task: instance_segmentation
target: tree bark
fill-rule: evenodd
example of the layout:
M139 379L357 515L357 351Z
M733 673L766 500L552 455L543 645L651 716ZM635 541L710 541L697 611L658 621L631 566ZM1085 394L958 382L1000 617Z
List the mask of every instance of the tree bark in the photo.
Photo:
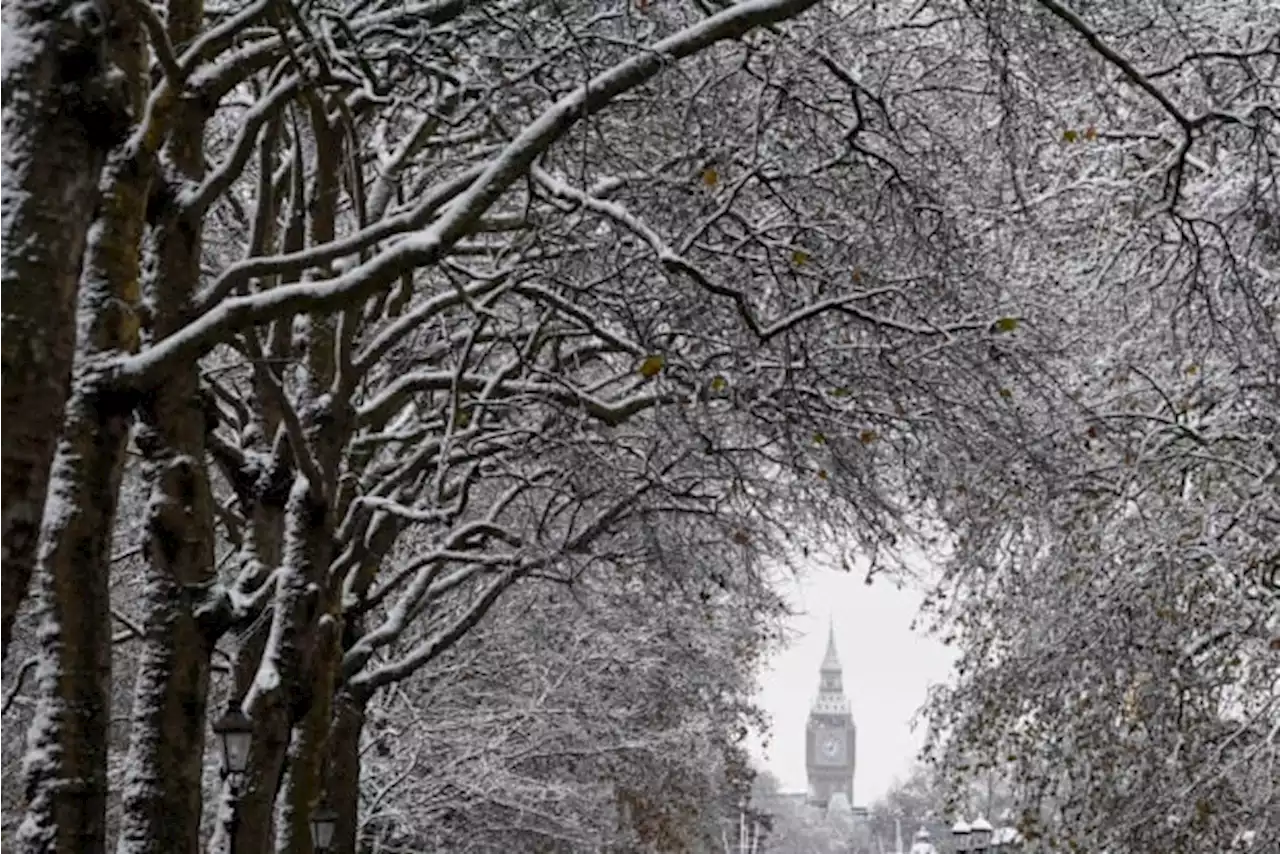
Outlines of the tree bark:
M53 467L51 497L42 534L36 601L40 652L36 712L29 736L25 773L26 813L18 834L18 849L24 853L95 854L104 850L107 779L107 741L110 718L111 641L108 578L111 535L129 425L128 407L79 391L69 401L66 426Z
M16 613L26 595L35 561L51 465L62 426L76 341L75 302L87 232L93 219L99 180L109 149L127 133L130 116L122 76L112 69L105 18L98 4L65 0L12 0L4 4L3 101L3 163L2 244L4 249L2 362L3 416L0 420L0 490L3 524L2 644L7 653ZM133 16L123 10L115 10L122 26Z
M353 330L354 316L340 322L331 316L316 314L309 318L307 341L307 374L303 390L305 449L295 448L295 454L309 453L313 464L307 474L319 480L296 492L299 510L292 518L301 519L303 506L310 522L291 531L292 556L286 556L286 565L308 583L313 601L294 628L297 639L288 654L305 703L298 705L281 800L276 850L290 854L313 854L309 817L325 795L324 765L341 654L341 626L336 593L330 590L329 572L333 554L333 499L337 491L337 475L351 425L350 401L341 393L333 397L328 393L336 386L344 344L349 345ZM309 236L311 245L323 245L335 239L342 145L342 131L331 119L324 98L314 91L302 93L310 109L316 148L315 183L309 201Z
M253 373L254 413L260 445L257 452L270 454L271 463L267 471L242 473L243 489L237 491L244 515L249 521L248 564L266 583L266 573L283 569L285 522L293 482L292 463L281 431L282 407L273 390L279 379L273 367L286 361L292 345L292 329L287 319L275 322L267 333L267 358L261 370ZM224 819L216 827L209 851L268 854L275 839L274 802L281 782L289 741L289 722L283 705L266 705L251 717L254 731L246 777L237 793L225 784L221 795ZM237 704L254 691L257 675L273 626L274 620L265 615L246 628L236 646L233 689ZM260 186L259 212L266 222L256 251L270 255L277 206L275 198L269 198L271 170L260 164L266 183ZM294 199L278 252L298 252L305 244L305 205ZM300 179L303 164L294 163L295 197L305 196ZM267 278L262 285L269 288L275 283ZM279 592L279 579L273 582Z
M202 402L198 363L176 364L167 377L140 400L138 443L152 489L148 512L145 634L140 655L118 854L197 854L200 848L205 722L211 660L219 629L213 618L212 586L215 580L213 503L206 462L206 408ZM175 106L164 160L171 169L151 234L153 265L146 283L155 340L162 340L186 324L199 283L203 211L186 208L176 201L176 187L203 179L205 168L203 145L207 112L198 102L184 101ZM169 3L167 19L170 41L187 44L201 32L203 9L198 0Z
M280 783L288 747L288 721L273 719L269 714L255 714L251 719L254 729L246 773L236 789L224 783L220 798L222 819L216 827L209 848L210 852L236 852L240 854L268 854L274 838L274 799ZM282 562L284 504L276 501L273 488L258 496L252 506L250 537L253 561L265 568L276 569ZM264 616L246 627L237 646L233 670L233 705L237 705L252 689L273 622Z
M210 620L202 620L202 610L210 609L214 569L213 503L205 461L205 418L195 365L178 367L165 383L144 398L139 409L142 425L138 438L152 490L148 511L145 636L142 643L135 693L131 749L119 846L120 854L198 851L202 798L201 788L206 708L211 658L218 634ZM199 231L180 222L168 222L156 228L157 277L172 288L186 282L189 294L198 280ZM158 331L185 311L188 302L171 293L168 299L154 299Z
M241 796L235 851L239 854L268 854L274 847L288 848L297 829L296 809L285 812L273 838L269 835L288 755L292 772L297 751L290 750L293 724L306 718L315 697L311 665L316 656L318 615L324 611L324 599L314 582L317 570L322 574L328 567L330 529L323 504L316 501L307 479L297 477L285 513L284 551L270 612L270 628L256 670L254 681L244 701L245 712L255 724L250 785ZM297 780L289 786L297 798Z
M96 224L88 229L78 311L82 320L77 341L73 384L53 465L40 542L37 593L40 657L36 713L29 736L25 786L27 811L17 836L19 851L95 854L104 850L108 736L110 721L111 638L109 584L111 542L133 401L106 389L105 363L137 348L140 245L145 213L145 181L132 157L117 151L104 177ZM111 51L123 70L125 85L137 109L145 92L145 40L135 18L122 12L116 18L119 40Z
M294 728L289 755L288 771L282 791L281 826L276 849L285 854L314 854L309 820L326 795L325 758L329 749L329 739L336 677L340 662L339 647L340 633L338 619L326 613L316 624L304 676L310 677L309 700L305 713Z
M333 854L357 854L359 828L360 745L368 699L365 695L344 690L338 693L334 703L332 729L326 753L328 758L326 774L329 804L338 815L332 849Z

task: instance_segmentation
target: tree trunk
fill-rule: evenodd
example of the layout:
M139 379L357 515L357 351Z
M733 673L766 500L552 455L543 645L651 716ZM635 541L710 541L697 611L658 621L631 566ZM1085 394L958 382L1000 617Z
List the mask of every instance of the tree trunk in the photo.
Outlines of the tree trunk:
M270 454L271 464L267 472L245 472L235 479L245 484L238 492L244 516L249 520L248 550L249 564L260 574L281 569L284 554L285 520L293 478L286 448L276 446L282 419L280 403L271 388L278 380L273 367L287 360L292 339L291 318L273 323L267 335L267 359L261 371L253 373L254 406L261 446L256 451ZM246 778L237 791L224 784L221 796L222 819L215 828L209 851L267 854L275 843L274 801L281 782L289 741L289 722L280 705L274 715L265 710L251 718L254 730ZM265 615L248 627L236 645L233 693L237 706L253 689L274 621ZM279 252L299 251L305 244L305 208L297 202L290 211ZM275 198L259 197L260 213L266 221L257 251L271 255L277 207ZM265 179L260 188L263 194L271 193L270 177L272 170L260 163ZM294 164L300 174L303 164ZM270 278L262 286L273 286Z
M340 322L332 315L310 315L307 342L307 374L303 389L307 450L316 466L311 474L322 481L311 485L305 496L312 522L291 536L299 557L285 560L307 580L315 596L305 622L297 627L300 640L293 649L298 680L304 684L305 700L294 728L281 802L281 821L277 836L277 851L287 854L313 854L309 819L325 795L324 768L337 676L341 661L341 627L336 593L330 591L329 571L333 555L333 498L337 492L337 475L351 425L350 404L341 394L322 405L336 384L342 345L351 343L353 315ZM341 129L331 121L323 97L309 90L303 94L309 107L316 148L315 181L309 204L310 244L323 245L335 239L342 147Z
M134 703L132 736L118 854L197 854L200 847L205 720L211 661L218 630L201 613L211 611L210 591L215 580L213 503L206 462L206 408L202 403L198 363L177 364L161 384L142 397L139 415L142 425L138 438L152 490L148 511L145 636L142 645ZM153 314L153 335L158 342L184 327L200 280L202 210L189 210L171 201L161 205L152 233L154 265L146 287ZM176 105L165 160L172 169L164 197L176 199L175 187L204 178L203 143L206 109L194 101ZM167 19L170 39L175 44L187 43L201 31L203 5L197 0L169 3Z
M293 826L292 814L287 814L281 827L275 828L275 808L290 751L293 724L305 718L313 700L314 684L311 667L317 645L316 616L324 605L313 582L316 566L327 569L331 532L323 505L316 503L306 478L296 477L285 511L284 550L274 583L275 591L264 626L270 626L243 647L236 666L244 670L236 676L246 691L242 707L255 726L247 776L236 800L236 819L220 828L212 850L245 854L269 854L276 846L276 839L287 835ZM228 838L234 824L234 845Z
M269 854L274 838L274 799L279 787L288 747L288 721L281 715L274 719L267 713L258 713L251 718L254 728L246 774L236 787L224 783L220 798L221 821L216 825L209 852L236 852L240 854ZM233 669L233 705L239 706L241 699L252 691L273 622L264 615L247 628L238 644ZM282 557L282 527L283 509L266 495L254 506L251 534L256 561L272 569L279 567Z
M142 642L135 693L131 745L118 854L198 852L206 709L211 659L218 632L200 617L214 579L212 495L204 462L205 422L195 366L178 368L163 387L150 394L140 409L143 427L138 436L152 490L148 510L145 637ZM187 262L198 260L198 246L174 246L194 232L161 228L157 231L171 242L158 248L160 277L196 282Z
M3 169L5 184L2 207L3 283L2 383L3 416L0 420L0 489L3 523L2 644L7 653L15 617L30 583L53 457L63 422L76 339L75 311L81 263L98 193L98 182L109 150L128 131L129 111L121 76L111 72L105 22L97 4L64 0L12 0L4 4L3 101ZM133 15L121 8L116 16L123 29Z
M286 854L314 854L309 821L312 814L326 797L325 758L329 750L329 740L336 676L340 662L339 647L340 633L337 619L325 613L316 624L305 674L310 677L309 702L304 714L295 727L290 748L288 770L282 791L281 822L277 850Z
M275 834L275 799L280 787L289 744L288 707L281 703L277 705L263 705L250 710L253 732L246 773L238 785L224 784L221 796L221 820L216 827L209 848L210 853L269 854L273 849ZM260 661L270 633L271 621L265 620L253 627L240 648L236 663L236 697L242 696L255 681Z
M332 729L326 753L328 758L326 775L329 804L338 814L332 850L334 854L356 854L359 829L360 743L369 698L342 690L335 699Z
M42 534L37 592L39 657L36 713L28 739L26 766L26 814L19 831L19 851L91 854L104 851L107 755L110 703L111 642L108 579L110 543L129 424L128 409L79 391L68 404L67 424L53 467L51 497Z
M200 622L198 613L206 593L207 578L200 574L212 566L212 532L206 523L210 499L207 479L197 459L170 451L147 463L152 484L149 518L148 563L145 588L145 634L141 640L121 824L117 847L118 854L172 853L197 854L200 848L205 717L211 655L217 635Z
M78 311L83 320L76 349L74 381L53 466L40 541L37 597L40 655L36 713L29 737L25 784L27 809L17 837L19 851L95 854L104 850L107 783L107 743L110 721L111 636L109 589L110 549L133 401L107 389L101 365L112 357L137 349L140 245L145 213L146 181L134 161L118 154L105 176L98 221L89 229ZM131 16L117 15L119 39L115 52L136 107L145 93L145 45L141 28ZM5 280L7 306L10 280Z

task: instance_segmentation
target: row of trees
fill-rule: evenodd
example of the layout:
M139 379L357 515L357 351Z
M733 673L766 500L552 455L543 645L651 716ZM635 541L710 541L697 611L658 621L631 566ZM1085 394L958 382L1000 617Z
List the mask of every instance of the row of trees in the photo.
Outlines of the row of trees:
M1280 122L1276 84L1280 55L1275 4L1042 4L984 4L976 23L961 9L917 22L931 34L891 26L867 52L896 57L917 105L942 88L959 106L944 115L917 107L915 127L946 131L955 145L974 152L966 171L947 178L949 206L968 239L1000 260L1001 280L1019 311L996 326L1035 345L996 360L1000 396L1015 412L1023 433L1000 437L999 450L982 459L955 447L921 443L935 474L926 521L943 521L937 556L943 577L931 590L926 623L961 651L956 683L935 693L927 710L934 737L927 753L945 775L952 814L969 809L974 781L1007 780L1026 837L1039 844L1098 850L1216 851L1266 843L1280 835L1280 797L1273 772L1280 743L1280 581L1280 489L1280 219Z
M779 606L763 586L689 596L666 571L629 572L624 586L607 576L583 577L570 588L552 582L515 588L455 648L402 683L371 698L362 721L358 769L333 767L328 772L358 775L356 830L366 849L382 851L579 850L604 843L622 846L677 841L696 851L719 839L721 812L735 806L749 776L741 743L748 729L762 723L750 702L757 663L774 640ZM115 663L109 772L116 780L127 772L133 670L139 665L134 634L140 609L129 604L140 581L136 566L119 572ZM23 728L31 720L32 698L9 684L5 712L5 845L21 818L20 784ZM211 687L217 707L225 703L230 656L216 652ZM218 792L220 763L216 745L205 747L203 784L206 794ZM118 790L107 794L107 836L118 834L126 805ZM207 804L200 831L208 839L232 818Z
M1035 15L1008 5L994 21L993 37L1011 46L1030 34L1053 61L1039 62L1018 49L1001 49L997 66L1007 110L996 132L1001 149L1028 150L1041 138L1035 160L1004 160L1002 185L1025 200L1021 221L991 221L991 229L1038 241L1038 252L1011 259L1012 274L1028 282L1028 311L1055 342L1047 351L1059 390L1073 403L1054 420L1036 403L1038 452L1054 459L1055 477L1035 480L1012 466L997 480L966 479L940 511L971 522L974 493L1005 511L959 535L930 607L935 626L961 649L957 683L933 698L934 752L954 781L993 773L1016 784L1027 838L1097 850L1219 851L1280 838L1280 798L1275 771L1280 741L1280 447L1280 190L1276 185L1280 156L1280 38L1273 4L1043 4ZM1042 129L1060 127L1052 143Z
M23 851L171 851L310 852L307 818L323 796L338 809L338 852L365 840L500 847L522 832L573 846L629 826L645 845L697 847L733 762L732 740L775 607L759 586L763 565L802 558L810 542L834 536L878 562L924 531L950 561L936 613L966 649L959 686L936 706L951 768L963 774L971 755L1019 757L1024 783L1044 783L1080 840L1142 845L1266 831L1278 793L1255 782L1274 755L1274 599L1276 372L1276 35L1269 3L1112 4L1073 11L1056 2L815 5L811 0L700 2L267 0L251 3L14 0L5 6L4 646L15 709L30 715L16 848ZM248 781L213 793L206 722L230 704L254 723ZM1113 773L1099 758L1137 751L1125 769L1174 762L1207 806L1136 836L1137 820L1180 805L1179 789ZM1097 720L1072 711L1084 679L1099 715L1132 697L1169 726L1096 742ZM1132 643L1134 662L1116 672L1091 615ZM572 712L557 690L592 702Z
M1017 359L1006 295L948 215L946 178L968 168L943 129L912 118L951 96L914 87L918 68L859 69L885 47L860 36L914 30L909 8L865 18L803 0L756 0L734 5L541 0L266 0L229 4L188 0L13 0L0 15L0 518L0 658L8 652L7 727L29 727L15 850L76 852L312 851L307 821L322 799L338 810L337 852L373 844L492 850L534 838L556 850L609 839L639 851L706 846L717 797L730 792L752 668L777 609L760 587L763 564L803 556L806 542L837 533L878 557L946 474L937 461L984 455L983 443L1017 432L999 407L1003 359ZM254 725L247 777L237 789L219 784L207 755L207 722L233 706ZM924 31L920 62L944 46Z

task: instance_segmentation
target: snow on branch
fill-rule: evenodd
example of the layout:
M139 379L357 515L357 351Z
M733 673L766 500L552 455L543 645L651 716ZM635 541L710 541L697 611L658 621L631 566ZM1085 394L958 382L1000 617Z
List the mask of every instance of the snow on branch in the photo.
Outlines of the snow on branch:
M282 286L257 295L229 298L189 325L139 355L121 361L115 368L116 382L123 387L145 388L157 381L169 364L198 357L231 332L290 315L339 310L374 295L406 270L436 264L468 233L487 210L530 167L537 158L585 116L604 108L615 98L656 76L671 62L688 57L720 41L739 38L752 29L785 20L810 8L817 0L752 0L734 5L652 45L642 53L605 71L560 99L531 124L527 125L427 229L398 243L333 280Z

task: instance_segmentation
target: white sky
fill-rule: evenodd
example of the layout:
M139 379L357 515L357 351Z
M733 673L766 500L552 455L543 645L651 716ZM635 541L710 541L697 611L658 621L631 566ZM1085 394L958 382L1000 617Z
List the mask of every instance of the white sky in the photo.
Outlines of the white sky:
M930 685L947 680L954 654L937 641L909 629L923 596L917 589L898 589L891 581L879 576L870 587L865 582L865 569L857 567L851 572L815 568L798 581L788 581L790 600L799 614L789 623L793 643L773 659L762 680L761 703L772 719L770 746L763 751L757 743L753 752L780 781L784 791L805 791L804 729L810 703L818 687L819 667L825 649L829 616L834 621L845 691L850 700L857 731L857 756L854 784L855 804L868 805L883 795L911 766L924 739L924 723L915 719Z

